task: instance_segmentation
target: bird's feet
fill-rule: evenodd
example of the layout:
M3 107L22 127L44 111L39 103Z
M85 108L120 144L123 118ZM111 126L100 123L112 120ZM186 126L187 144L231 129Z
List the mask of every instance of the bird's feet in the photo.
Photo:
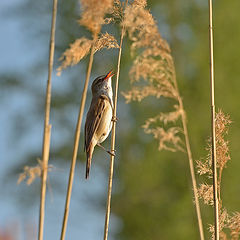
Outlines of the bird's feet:
M115 116L113 116L111 121L115 122L116 123L119 119Z
M113 151L108 151L106 152L110 154L110 155L115 157L116 155L115 154L116 150L111 150Z
M103 147L100 143L96 144L103 149L105 151L112 156L116 157L115 156L115 154L116 150L111 150L113 151L108 150L107 151L105 147Z

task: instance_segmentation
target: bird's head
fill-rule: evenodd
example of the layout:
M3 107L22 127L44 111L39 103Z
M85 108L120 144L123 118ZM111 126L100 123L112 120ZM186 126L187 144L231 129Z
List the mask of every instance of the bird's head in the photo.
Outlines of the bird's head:
M102 95L100 94L112 95L112 88L111 81L112 77L115 73L114 74L112 70L105 75L97 77L93 82L91 87L93 96L94 95Z

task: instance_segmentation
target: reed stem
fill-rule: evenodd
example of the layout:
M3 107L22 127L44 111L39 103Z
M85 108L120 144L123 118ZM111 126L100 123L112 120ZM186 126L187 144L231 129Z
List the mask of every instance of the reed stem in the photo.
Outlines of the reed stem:
M82 120L85 106L87 91L91 72L93 61L95 43L97 39L98 34L94 34L93 43L91 49L89 60L86 77L83 91L81 101L78 118L75 133L75 139L74 143L72 159L69 176L67 193L66 198L65 204L65 208L62 226L61 235L61 240L64 240L65 238L66 231L69 212L70 201L71 197L73 181L74 177L75 168L77 156L79 144L80 135L81 131Z
M187 151L188 158L189 162L189 166L190 170L192 183L193 187L194 198L196 211L197 215L199 232L201 240L204 240L204 234L202 220L200 206L198 197L198 193L196 179L195 175L193 162L191 149L190 144L188 131L186 117L185 118L185 113L186 112L182 111L182 115L181 115L183 127L184 134L186 147ZM180 108L183 110L183 103L181 97L179 102L180 104Z
M176 79L176 75L174 71L174 76L173 76L175 88L177 90L178 94L178 100L181 111L181 117L183 128L184 135L186 148L189 162L189 165L192 183L194 196L195 206L197 215L198 225L200 237L201 240L204 240L204 233L200 206L198 197L198 193L196 179L195 174L193 161L190 143L189 138L188 130L187 125L187 120L185 114L183 102L181 97L179 91L178 85Z
M46 189L46 185L48 170L48 165L50 146L51 129L51 125L49 124L50 118L51 95L51 84L53 64L54 57L55 39L56 20L57 10L57 0L53 0L52 17L51 30L50 41L49 52L48 75L47 85L46 89L45 108L44 132L43 136L42 157L42 162L41 185L40 207L39 216L38 239L39 240L43 240L44 224L45 209Z
M218 195L217 168L216 147L216 141L215 120L215 102L214 81L214 66L213 45L213 29L212 4L212 0L209 0L209 37L210 67L210 78L211 110L211 131L212 151L212 161L213 181L213 194L214 206L215 230L214 228L215 234L215 240L219 240L219 218Z
M111 208L111 204L112 184L113 177L114 163L114 155L111 155L110 160L109 174L108 185L108 190L106 208L105 222L104 231L104 240L108 240L109 220ZM117 68L116 82L115 89L114 107L113 110L113 119L116 119L117 106L118 92L119 78L120 72L121 56L122 52L122 48L123 40L125 32L125 27L123 26L122 28L120 41ZM116 127L116 121L113 121L112 133L111 138L111 151L113 152L115 151L115 147ZM125 7L127 5L128 1L126 1L125 3Z

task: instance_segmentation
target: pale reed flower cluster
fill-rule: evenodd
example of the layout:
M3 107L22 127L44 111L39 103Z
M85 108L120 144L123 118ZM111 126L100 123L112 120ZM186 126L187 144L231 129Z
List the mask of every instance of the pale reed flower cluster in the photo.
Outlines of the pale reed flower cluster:
M198 193L199 197L203 199L204 203L205 204L213 206L214 205L213 196L213 186L205 183L204 184L200 184L198 191Z
M230 158L229 147L229 142L225 138L228 133L229 126L231 122L230 117L226 115L220 110L216 115L216 141L217 163L218 182L218 186L219 216L219 221L220 239L225 240L235 240L239 239L240 233L240 214L238 211L231 216L223 206L221 198L221 190L222 172ZM212 163L211 142L209 139L207 149L208 153L205 159L197 162L198 173L201 175L204 175L208 178L212 178ZM198 190L198 194L201 199L203 199L204 203L208 205L213 205L213 186L205 183L199 186ZM212 235L212 239L214 239L214 226L210 225L209 231L210 231Z
M122 22L124 13L124 8L125 2L121 2L120 0L114 0L112 10L111 8L110 15L112 15L108 18L105 18L105 24L112 23L110 22L120 23Z
M72 66L78 64L83 58L89 54L91 47L93 43L93 40L88 39L84 37L81 38L74 41L76 42L70 44L69 50L68 48L62 55L59 60L63 62L62 63L61 66L57 69L58 73L57 72L58 77L61 74L62 70L68 67L68 66ZM94 53L104 48L108 49L113 48L117 48L119 47L116 39L111 35L107 33L100 35L95 44L94 51Z
M113 0L100 0L102 1L96 0L81 0L81 5L82 11L81 18L79 21L80 25L84 26L89 29L92 33L99 33L102 25L104 24L104 18L105 14L111 11L113 4Z
M226 115L220 110L216 115L216 121L215 119L216 127L216 147L217 157L218 179L218 184L220 189L220 186L222 174L223 169L225 168L227 163L230 159L229 146L229 142L225 140L225 137L228 133L228 128L231 123L230 116ZM208 143L206 150L208 151L206 158L201 160L202 161L197 161L197 165L198 173L201 175L205 175L209 178L212 178L212 168L211 170L212 165L211 138L210 140L209 138Z
M92 40L82 37L82 38L75 40L75 42L71 44L70 45L69 49L65 50L65 51L59 59L62 63L60 67L58 67L57 71L58 71L57 75L60 76L61 73L63 69L64 69L71 65L71 66L75 65L83 59L89 52L92 44Z
M33 182L36 178L41 176L43 165L41 160L39 159L37 159L38 163L35 167L24 166L23 172L19 174L19 178L18 179L17 184L19 184L23 181L26 180L26 184L29 185ZM53 168L52 167L50 164L48 167L48 171L49 171Z
M235 212L229 220L229 223L228 227L231 231L231 234L232 240L238 240L240 235L240 214L239 212Z
M104 18L105 14L108 13L115 12L116 4L113 5L113 0L101 0L103 1L95 0L81 0L82 12L81 18L78 23L86 27L91 31L93 36L96 35L97 37L94 49L94 53L104 48L110 49L111 48L119 48L117 41L113 36L107 33L98 35L103 24L107 24L111 22L110 18ZM91 46L93 45L94 41L93 39L89 39L85 37L77 39L74 43L70 44L69 48L63 53L59 60L62 61L61 66L57 70L57 75L60 76L63 69L67 68L68 66L72 66L77 64L86 56L90 53Z
M229 216L226 210L227 209L219 209L219 236L221 240L228 240L229 238L228 239L228 234L223 231L223 229L224 229L228 228L229 220ZM209 231L211 234L211 239L214 240L215 238L214 226L211 223L209 227ZM233 240L232 238L229 239Z
M153 96L157 98L163 97L175 100L172 112L161 113L155 117L147 119L143 127L146 133L151 134L159 141L159 150L166 149L166 150L175 151L179 150L183 151L181 135L182 131L181 127L176 126L176 122L181 118L183 111L179 104L179 93L176 84L175 69L173 59L167 42L162 37L158 30L157 25L150 12L146 8L146 1L142 0L135 0L133 3L126 7L124 20L123 23L126 28L129 37L132 42L131 47L131 55L135 57L135 53L139 53L135 58L129 74L131 82L133 86L131 90L123 93L127 103L134 101L140 101L149 96ZM174 126L169 127L168 124L172 126L174 122Z

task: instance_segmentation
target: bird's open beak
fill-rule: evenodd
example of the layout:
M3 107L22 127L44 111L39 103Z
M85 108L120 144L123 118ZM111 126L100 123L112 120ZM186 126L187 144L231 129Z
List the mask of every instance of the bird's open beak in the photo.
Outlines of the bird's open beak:
M107 80L116 74L111 70L112 71L108 72L104 79L105 80Z

